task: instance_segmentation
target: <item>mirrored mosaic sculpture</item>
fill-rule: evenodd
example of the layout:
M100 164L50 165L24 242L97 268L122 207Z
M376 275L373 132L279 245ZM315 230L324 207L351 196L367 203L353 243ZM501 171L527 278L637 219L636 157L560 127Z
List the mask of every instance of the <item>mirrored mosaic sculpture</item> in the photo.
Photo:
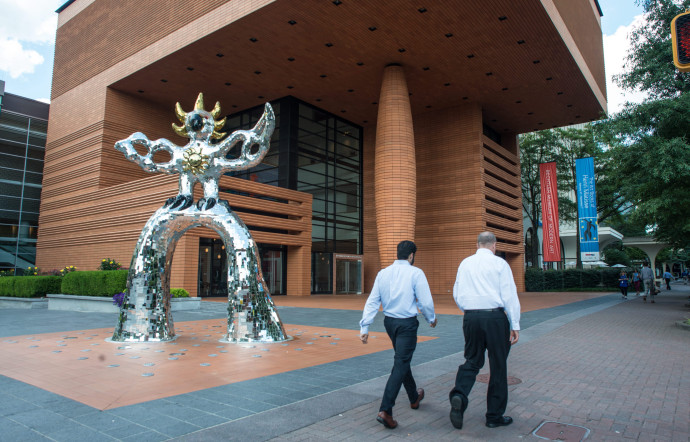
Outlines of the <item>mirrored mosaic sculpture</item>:
M153 214L144 227L137 243L130 266L126 292L112 340L121 342L154 341L168 341L176 338L170 304L170 271L176 244L186 231L195 227L207 227L217 232L225 246L227 269L228 311L227 332L221 342L271 342L284 341L288 338L262 275L257 247L247 227L231 209L227 201L218 199L218 181L224 172L247 169L259 164L268 151L270 139L275 127L275 117L270 104L266 103L264 113L252 130L237 130L224 139L221 131L226 119L216 121L220 114L220 103L210 113L204 110L203 95L199 94L193 111L185 113L178 102L175 111L182 125L172 124L175 132L190 139L187 145L180 147L165 139L151 141L143 134L138 132L115 144L115 148L148 172L179 173L179 194L166 201L164 205ZM160 150L170 153L171 161L160 163L153 162L153 155ZM193 205L193 185L198 182L202 184L204 196ZM239 144L241 153L238 158L231 159L225 158L231 148ZM148 152L145 156L136 152L135 145L143 146ZM216 144L211 144L211 139L223 139Z

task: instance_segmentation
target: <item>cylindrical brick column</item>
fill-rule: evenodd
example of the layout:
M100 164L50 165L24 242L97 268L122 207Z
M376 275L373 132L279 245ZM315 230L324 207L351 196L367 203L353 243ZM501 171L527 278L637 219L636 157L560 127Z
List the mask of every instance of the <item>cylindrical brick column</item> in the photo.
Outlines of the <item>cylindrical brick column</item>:
M380 96L377 124L375 156L375 202L380 264L382 268L390 265L396 258L397 244L403 240L414 240L416 212L416 168L413 125L408 91L403 68L398 65L389 65L384 70Z

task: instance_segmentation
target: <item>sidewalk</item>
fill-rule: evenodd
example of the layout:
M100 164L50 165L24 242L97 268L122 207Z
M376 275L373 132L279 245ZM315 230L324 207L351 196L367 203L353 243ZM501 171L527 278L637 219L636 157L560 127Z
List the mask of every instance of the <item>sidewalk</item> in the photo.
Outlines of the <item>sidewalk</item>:
M82 441L103 440L272 440L379 440L383 439L444 440L543 440L531 433L544 422L556 422L542 426L539 435L546 438L551 425L551 439L579 440L574 431L588 432L587 440L690 440L690 333L673 325L690 314L684 306L690 287L676 284L651 304L633 296L628 302L613 294L523 313L520 341L510 352L509 373L518 383L511 386L507 413L516 420L511 426L494 429L484 427L486 383L477 382L472 392L463 430L456 430L449 424L447 395L462 357L461 315L441 315L436 330L421 324L419 334L431 338L419 343L413 361L415 376L427 395L419 410L407 408L402 394L394 411L400 427L389 431L374 420L392 361L392 351L388 349L268 375L110 409L101 410L67 397L0 375L0 441L49 440ZM45 342L19 341L16 335L73 331L109 327L109 315L62 312L0 310L0 351L21 344L41 345ZM336 342L333 335L319 335L311 346L303 345L304 356L346 351L343 340L356 338L357 310L281 306L279 310L284 323L346 332ZM176 315L176 327L224 317L224 304L205 302L201 312ZM185 384L187 380L161 363L150 370L174 383ZM385 340L380 314L371 330ZM60 313L58 324L35 315ZM266 358L254 358L256 368L270 361ZM148 379L135 374L131 384ZM44 354L34 356L49 365Z

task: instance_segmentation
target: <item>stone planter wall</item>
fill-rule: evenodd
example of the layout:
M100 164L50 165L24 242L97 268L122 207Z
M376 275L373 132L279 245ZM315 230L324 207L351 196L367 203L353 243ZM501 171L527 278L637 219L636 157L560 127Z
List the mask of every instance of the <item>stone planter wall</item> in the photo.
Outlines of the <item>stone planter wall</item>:
M62 310L75 311L94 312L115 313L119 312L119 307L114 305L111 297L99 297L81 296L57 294L48 294L48 309L53 310ZM196 310L200 308L201 302L201 298L173 298L171 301L171 311L192 310Z
M15 309L43 309L48 308L48 300L45 298L30 298L8 297L0 297L0 308Z

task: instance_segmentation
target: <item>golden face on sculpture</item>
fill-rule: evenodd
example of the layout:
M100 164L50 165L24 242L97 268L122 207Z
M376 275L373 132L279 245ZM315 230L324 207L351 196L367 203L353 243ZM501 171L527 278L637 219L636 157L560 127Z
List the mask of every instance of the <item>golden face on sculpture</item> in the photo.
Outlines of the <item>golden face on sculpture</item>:
M183 170L191 172L196 175L201 174L209 167L208 159L209 160L208 155L203 155L201 147L196 148L193 147L186 149L183 155L184 158L183 163Z

